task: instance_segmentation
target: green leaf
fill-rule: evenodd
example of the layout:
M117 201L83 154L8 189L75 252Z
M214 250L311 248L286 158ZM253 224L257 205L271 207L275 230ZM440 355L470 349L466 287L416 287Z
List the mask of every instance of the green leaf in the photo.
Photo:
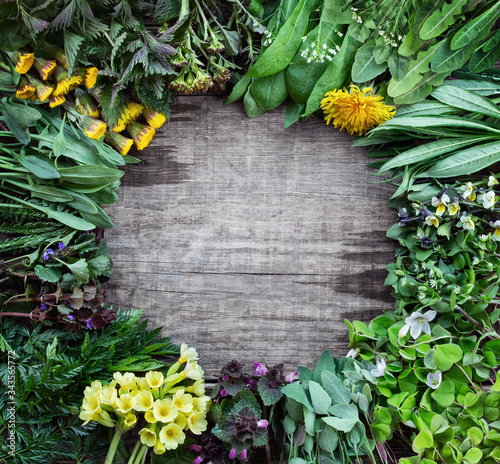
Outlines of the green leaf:
M350 404L337 404L330 407L328 412L334 417L322 417L322 420L327 424L334 428L335 430L345 432L350 432L359 421L359 416L357 407L352 403Z
M303 386L299 383L292 383L282 388L281 392L288 397L293 399L303 405L307 407L311 412L314 409L306 395Z
M446 83L447 86L453 86L468 90L477 94L485 96L488 96L500 93L500 85L486 80L481 80L457 79L455 80L447 80Z
M326 93L342 87L348 76L358 48L360 43L348 34L345 37L340 50L334 57L321 77L316 83L309 97L306 105L306 109L303 116L307 116L317 111L320 107L321 102Z
M313 378L314 381L319 383L323 382L322 381L321 375L324 369L325 370L335 373L336 369L335 363L331 354L330 350L324 350L322 354L315 367Z
M252 95L255 101L260 107L266 111L273 109L280 105L287 98L288 94L285 82L285 69L275 74L263 77L255 78L252 81L251 89Z
M387 64L379 64L375 61L374 50L376 44L375 40L369 40L359 48L356 54L351 73L353 82L362 83L373 79L385 71L387 68Z
M495 163L500 161L500 142L494 142L477 146L461 151L438 162L427 171L419 175L421 177L431 177L435 178L456 177L471 174L481 170Z
M486 52L484 52L482 48L478 48L471 56L468 64L470 72L475 73L480 73L488 69L493 67L500 57L500 34L497 34L498 42L494 48Z
M330 426L325 424L322 430L319 434L318 439L318 444L320 448L329 453L333 453L338 446L339 440L338 434L334 428Z
M454 363L458 363L462 359L463 353L462 349L458 345L452 344L444 344L435 346L434 361L436 366L439 371L444 372L448 370L452 367Z
M288 101L285 111L284 124L284 129L289 127L299 120L301 116L305 109L305 104L300 104L293 101Z
M259 57L252 68L246 74L247 77L261 77L274 74L286 68L296 53L302 42L302 36L304 36L308 26L309 16L316 6L317 0L300 0L293 11L291 16L280 29L276 38L273 42Z
M92 223L88 222L83 219L77 217L72 214L61 211L57 211L47 208L37 208L32 205L34 207L42 211L46 212L47 216L60 222L65 225L77 230L81 230L85 231L94 229L95 227Z
M446 408L450 406L454 403L455 399L455 387L454 383L450 380L444 380L431 394L431 395L441 407Z
M461 14L462 8L467 2L467 0L455 0L451 3L444 3L442 10L437 9L425 20L420 29L419 35L422 40L428 40L440 35L455 23L455 17Z
M267 378L261 377L258 382L257 389L261 397L262 401L265 406L270 406L277 403L283 396L283 394L280 389L281 388L271 387Z
M59 281L62 276L62 272L59 268L55 267L48 267L40 265L36 265L34 269L37 276L43 281L51 283L55 283Z
M417 103L422 100L430 94L434 86L438 86L442 84L448 73L438 73L430 71L422 76L422 78L413 88L406 92L395 97L394 101L397 105Z
M332 403L332 400L328 393L316 382L310 380L309 384L309 388L312 402L315 413L320 414L327 414L330 407Z
M97 227L104 228L113 228L114 225L109 217L102 208L94 204L94 205L97 210L97 214L90 214L83 212L79 212L83 219L89 222Z
M419 453L425 450L433 447L433 440L432 433L428 430L422 430L415 438L412 445L412 448L415 453Z
M89 271L86 259L82 258L77 261L73 263L69 263L65 262L64 264L69 268L71 272L80 282L85 283L89 282Z
M244 97L247 91L248 87L252 81L250 77L243 76L233 88L231 93L225 101L224 104L228 104L238 100Z
M450 72L460 68L464 65L475 50L477 45L477 40L471 42L466 46L453 50L450 47L451 40L449 38L441 42L436 52L433 56L430 65L432 71L438 73L450 73Z
M470 448L464 456L464 460L466 460L473 464L476 464L482 460L483 454L482 450L478 448Z
M474 137L470 138L446 138L423 144L409 150L405 151L388 161L380 168L379 172L384 172L392 169L426 161L444 154L449 153L485 140L489 140L489 137Z
M75 66L77 63L77 58L79 51L80 47L84 41L84 37L78 35L71 32L67 29L64 29L64 47L67 63L68 75L72 77Z
M36 156L29 155L18 159L21 165L27 169L36 176L41 179L56 179L60 178L60 174L54 167L52 164Z
M472 20L465 23L463 27L456 32L453 37L450 44L450 49L455 50L466 47L470 44L482 39L487 34L498 18L500 14L500 2L496 2L491 8Z
M457 113L457 109L449 106L440 102L433 101L427 100L426 100L412 104L402 105L397 108L397 117L404 116L413 116L436 115L440 115L444 114Z
M349 403L351 400L351 396L350 391L346 388L342 382L334 373L327 370L323 370L321 374L321 383L324 389L329 394L332 399L334 404L339 403Z
M244 98L244 106L247 116L252 118L257 117L263 114L266 111L258 105L253 96L251 92L251 85L247 91Z
M500 111L496 105L493 102L486 98L478 95L473 92L453 86L444 85L435 89L430 95L443 103L471 112L499 118L500 116Z
M95 165L86 165L84 166L76 166L65 168L60 168L59 172L62 181L69 182L77 184L92 185L107 184L115 181L119 179L124 175L124 171L119 171L118 169Z

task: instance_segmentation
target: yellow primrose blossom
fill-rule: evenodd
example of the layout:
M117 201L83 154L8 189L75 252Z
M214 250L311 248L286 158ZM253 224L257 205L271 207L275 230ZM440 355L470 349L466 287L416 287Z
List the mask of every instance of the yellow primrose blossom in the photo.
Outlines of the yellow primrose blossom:
M157 422L158 422L154 415L153 410L154 409L150 409L145 412L144 417L147 422L153 424Z
M155 129L161 128L166 121L166 118L164 114L153 109L148 108L144 108L142 112L149 126Z
M113 427L116 425L114 420L111 417L107 411L103 410L99 413L99 417L97 421L98 422L102 425L106 427Z
M102 404L109 405L113 407L114 407L117 400L117 391L114 387L113 383L108 386L104 386L100 392L99 393L99 399Z
M185 367L183 371L179 374L183 378L188 378L194 380L198 380L202 379L204 372L202 368L195 362L188 362Z
M148 382L146 378L144 377L137 377L136 380L138 386L140 390L148 390L150 387Z
M191 347L190 348L187 344L183 343L180 348L180 352L179 363L189 362L193 361L197 361L199 358L199 356L195 348Z
M149 391L145 391L143 390L138 393L135 397L135 403L134 408L136 411L140 411L144 412L149 410L153 407L154 399L152 393Z
M153 405L153 414L157 421L164 422L169 422L174 420L178 413L178 411L174 404L172 400L168 399L163 399L161 400L156 400Z
M177 425L182 429L185 429L187 426L187 419L185 415L181 413L178 413L178 414L174 420L173 423Z
M210 405L210 397L206 396L202 396L198 398L193 398L193 406L194 410L204 413L206 413L207 412Z
M82 404L82 410L83 410L90 413L98 413L102 411L102 410L98 396L97 395L97 394L92 396L86 397L84 398Z
M102 386L101 381L98 380L91 382L91 385L86 387L84 391L84 396L86 397L90 397L101 391L102 391Z
M195 412L187 417L187 425L190 431L195 435L199 435L207 429L208 423L205 418L205 414L200 412Z
M185 394L183 388L182 390L177 391L172 398L174 404L179 411L185 413L191 412L193 408L193 397L189 394Z
M35 54L31 53L20 52L19 55L18 59L15 65L15 69L19 74L23 74L27 73L32 66L34 61L34 55Z
M157 435L155 431L155 430L148 428L142 428L139 432L141 443L146 445L149 447L153 447L157 441Z
M123 424L124 428L123 426L124 431L130 430L132 428L137 424L137 416L131 413L129 413L124 417Z
M100 417L98 412L92 412L85 410L82 409L79 414L79 418L84 421L83 426L87 425L90 421L93 421L98 422Z
M321 102L321 107L325 114L325 119L328 125L331 121L334 126L353 135L362 135L369 130L394 117L395 113L395 108L384 104L382 96L374 96L372 88L368 87L361 90L356 85L349 85L350 92L345 88L328 92Z
M151 389L157 389L161 387L164 381L164 378L163 373L155 371L151 371L147 373L146 373L145 377L148 384Z
M156 455L159 455L165 453L166 449L162 442L158 440L154 446L153 450Z
M168 450L177 448L179 444L183 444L185 439L185 435L179 426L175 424L169 424L161 428L159 435L160 440Z
M137 389L136 378L134 374L129 372L127 372L123 374L119 372L115 372L113 375L114 380L119 384L121 388L119 389L125 391Z
M203 396L205 393L205 384L204 379L199 379L195 381L193 385L186 387L186 392L191 393L192 393L197 396Z
M436 207L436 214L440 216L446 211L447 204L451 201L450 200L449 196L445 193L443 193L439 198L437 197L432 197L432 198L431 202L432 206Z
M135 404L135 398L133 397L129 394L122 394L116 401L117 410L123 414L127 414L134 408Z

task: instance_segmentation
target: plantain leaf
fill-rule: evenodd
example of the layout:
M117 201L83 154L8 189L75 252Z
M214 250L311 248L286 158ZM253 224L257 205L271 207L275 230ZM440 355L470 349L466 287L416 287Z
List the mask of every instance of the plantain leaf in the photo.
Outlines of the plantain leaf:
M440 35L455 23L456 18L455 17L461 14L462 8L467 2L467 0L455 0L451 3L444 3L442 10L438 9L434 10L430 16L425 20L419 32L419 35L422 40L429 40Z
M455 155L446 158L438 162L427 171L419 175L419 177L429 177L438 178L455 177L472 174L493 164L500 161L500 142L494 142L473 147L461 151Z
M488 96L500 93L500 84L484 80L455 79L457 80L450 80L446 81L446 85L458 87L475 93L479 95Z
M399 117L404 115L413 116L434 115L449 114L453 114L459 111L455 108L438 101L424 100L413 104L409 104L398 106L397 111L397 116Z
M433 86L443 84L444 78L448 75L445 73L435 73L429 70L422 78L413 88L406 92L402 94L395 97L394 101L397 105L404 104L410 104L418 102L424 99L431 93Z
M380 172L384 172L395 168L425 161L436 157L440 155L452 152L471 145L491 139L491 137L476 137L474 138L454 138L442 139L421 145L401 153L388 161L380 168Z
M456 32L451 40L450 45L450 50L457 50L461 48L466 47L470 44L478 41L485 37L500 15L500 2L497 1L493 6L482 14L472 20L473 21L466 22L464 26Z
M464 89L454 86L444 85L435 89L431 94L435 98L443 103L459 108L463 110L496 118L500 118L500 110L493 102L486 98Z

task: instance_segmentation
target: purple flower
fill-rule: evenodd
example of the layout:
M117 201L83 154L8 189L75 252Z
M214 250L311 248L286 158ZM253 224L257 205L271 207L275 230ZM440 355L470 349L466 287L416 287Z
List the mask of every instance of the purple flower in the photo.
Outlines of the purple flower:
M251 378L252 379L248 379L245 384L247 388L252 389L250 388L257 387L258 384L256 380Z
M43 254L43 258L45 261L49 260L50 256L54 254L54 250L53 250L50 248L48 248Z
M299 373L298 371L294 371L286 376L285 379L286 382L291 383L295 380L298 380L299 378Z
M241 453L241 457L244 461L247 457L247 450L245 449L244 450L243 449Z
M233 448L232 448L229 454L229 458L231 459L235 459L237 454L235 449Z
M87 329L91 329L92 328L92 324L90 320L90 319L86 321L86 323Z
M222 397L224 397L228 396L228 394L226 390L224 388L220 393Z
M43 311L47 310L48 308L47 304L43 304L40 306L40 310Z
M266 367L259 363L255 363L253 364L254 370L253 374L257 376L262 376L268 373L268 369Z
M65 246L63 242L59 242L58 245L59 250L64 250L65 248Z
M190 450L195 452L199 454L202 452L202 446L197 444L191 444L189 448Z
M67 318L72 321L74 321L74 315L70 314L66 316L68 317Z
M226 376L223 376L222 380L225 381L229 380L229 376L225 375Z
M204 459L200 456L199 456L193 460L193 464L201 464L203 460Z
M264 419L262 419L257 422L257 426L260 428L264 428L268 426L268 421Z

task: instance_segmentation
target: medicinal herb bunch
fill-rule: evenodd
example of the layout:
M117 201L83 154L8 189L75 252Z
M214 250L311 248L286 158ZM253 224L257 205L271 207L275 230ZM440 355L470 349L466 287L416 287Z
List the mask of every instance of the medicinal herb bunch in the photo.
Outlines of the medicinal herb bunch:
M7 435L7 384L9 376L7 370L7 352L15 352L15 374L16 430L17 438L14 464L31 464L35 462L52 462L56 460L74 460L82 464L89 464L103 458L106 452L106 434L91 424L82 426L78 416L85 387L93 379L97 379L102 383L108 383L113 380L113 372L142 372L166 368L170 365L156 359L177 356L180 350L165 338L158 338L161 328L150 331L146 329L147 321L139 322L142 312L138 310L125 312L118 310L116 320L110 325L92 332L83 331L73 332L31 323L24 325L13 318L0 318L0 348L1 352L0 375L0 397L2 422L0 448L0 460L9 462Z

